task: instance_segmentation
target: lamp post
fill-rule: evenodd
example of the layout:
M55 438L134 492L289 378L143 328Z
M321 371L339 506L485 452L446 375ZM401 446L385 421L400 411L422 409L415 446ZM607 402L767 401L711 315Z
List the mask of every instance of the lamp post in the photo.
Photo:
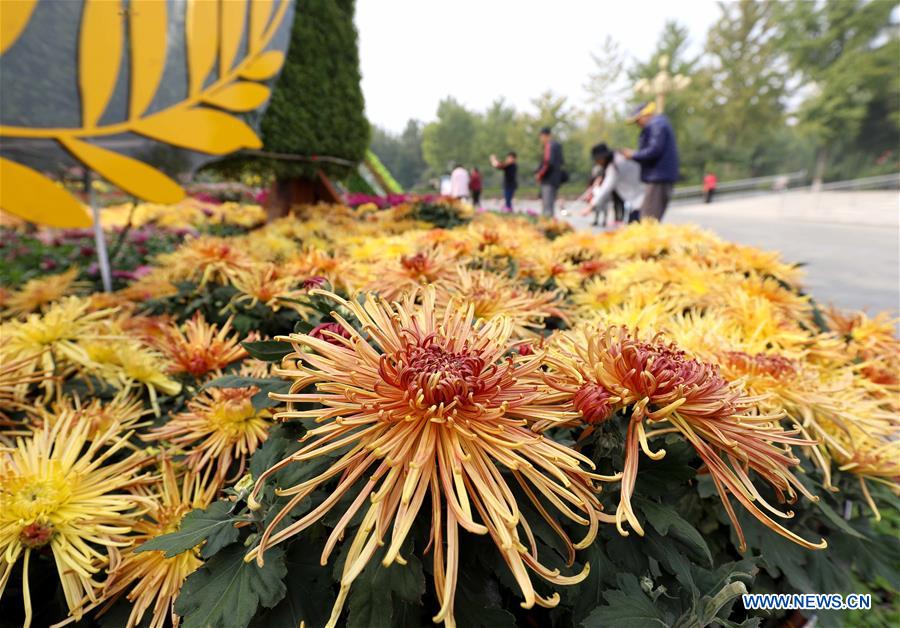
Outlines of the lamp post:
M651 79L641 79L634 84L635 93L655 97L657 112L661 114L664 110L666 95L676 91L680 91L688 86L691 81L690 77L680 74L671 75L668 70L670 60L668 55L662 55L659 59L659 72Z

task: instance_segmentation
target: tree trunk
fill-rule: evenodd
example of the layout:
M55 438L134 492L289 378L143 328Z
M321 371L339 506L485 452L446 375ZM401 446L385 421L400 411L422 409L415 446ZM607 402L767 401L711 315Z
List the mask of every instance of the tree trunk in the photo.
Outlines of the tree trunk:
M278 179L272 184L266 202L267 219L271 220L288 215L293 209L306 205L314 205L320 203L341 203L340 195L326 175L319 170L315 179L299 178L292 178Z
M828 156L827 149L823 146L818 149L816 159L815 170L811 187L811 191L816 192L821 191Z

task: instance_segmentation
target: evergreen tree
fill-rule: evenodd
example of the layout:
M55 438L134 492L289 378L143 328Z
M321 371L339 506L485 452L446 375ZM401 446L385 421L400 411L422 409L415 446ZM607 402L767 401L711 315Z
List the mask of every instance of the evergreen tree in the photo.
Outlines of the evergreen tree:
M900 135L897 102L900 91L896 60L900 57L900 40L890 22L890 17L897 4L894 0L828 0L824 3L794 2L776 5L776 13L781 33L781 44L811 95L800 106L799 119L818 145L814 184L821 184L830 157L855 144L863 149L873 162L884 147L896 149Z
M708 115L706 126L711 146L721 147L713 157L732 163L737 176L766 174L766 148L773 140L772 135L785 128L784 99L788 70L785 59L778 46L776 28L772 21L774 3L751 0L741 0L737 2L720 2L721 17L709 31L706 48L710 64L711 104L714 115ZM715 164L722 176L721 164Z

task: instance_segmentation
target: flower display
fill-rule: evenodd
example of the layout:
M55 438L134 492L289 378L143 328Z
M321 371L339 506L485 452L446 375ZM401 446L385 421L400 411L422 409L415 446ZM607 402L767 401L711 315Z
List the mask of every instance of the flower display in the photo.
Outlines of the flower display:
M733 602L741 591L868 590L877 606L890 607L897 555L896 495L900 494L900 350L895 317L825 308L802 290L802 270L773 253L727 242L698 227L645 222L597 235L542 217L478 212L454 198L411 197L292 208L292 215L262 224L262 214L232 202L249 191L211 183L178 206L128 205L104 209L112 250L121 253L114 293L92 292L90 268L59 272L92 255L89 231L7 230L0 307L0 590L6 623L40 625L95 620L129 625L428 625L607 625L634 611L653 625L752 624L760 615Z
M465 302L448 302L443 315L436 314L434 290L427 290L418 306L415 291L393 306L382 300L368 298L361 304L329 295L352 313L376 346L348 323L340 321L348 336L324 331L329 339L298 335L288 337L296 351L287 358L296 365L277 372L294 379L292 390L299 391L314 383L317 392L284 394L281 398L290 405L278 418L310 418L323 424L308 433L315 440L261 475L254 492L258 492L273 469L315 458L347 443L352 447L325 473L278 493L291 497L249 556L263 561L266 549L298 533L327 512L356 481L368 480L327 541L321 558L325 562L351 519L369 497L370 504L344 564L340 592L328 625L336 625L350 586L380 545L388 545L382 563L387 566L400 559L400 549L427 496L431 504L435 588L441 606L434 619L452 626L457 575L460 528L471 533L490 535L523 592L525 608L558 604L558 595L543 597L534 590L528 569L554 584L572 584L584 578L588 570L566 577L539 562L536 549L524 544L532 525L524 518L500 469L507 468L550 525L560 532L573 560L575 549L593 542L601 515L594 482L604 479L583 468L592 464L583 456L527 429L535 418L552 423L566 420L565 408L544 404L536 373L542 364L539 355L504 358L514 326L503 315L473 324L475 307ZM344 475L335 492L319 507L279 531L276 526L309 492L340 472ZM545 510L545 503L558 504L560 514L588 527L584 538L573 543ZM309 400L323 405L320 410L294 410L293 404Z

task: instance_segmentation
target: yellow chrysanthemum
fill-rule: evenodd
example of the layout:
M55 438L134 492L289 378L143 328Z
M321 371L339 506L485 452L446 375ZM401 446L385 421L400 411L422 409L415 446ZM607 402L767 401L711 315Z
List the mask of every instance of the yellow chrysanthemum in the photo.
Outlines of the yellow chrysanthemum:
M121 548L130 545L129 534L146 501L127 491L142 480L136 473L146 457L141 453L134 453L117 461L114 456L126 446L127 437L116 423L91 440L91 423L79 420L77 413L69 413L52 426L48 422L29 437L19 438L11 451L0 453L0 597L14 568L21 558L26 627L30 625L32 613L28 576L28 567L32 551L48 546L54 557L68 608L75 618L81 618L81 608L85 603L98 601L103 594L104 583L95 579L105 566L118 563Z
M259 390L254 387L244 388L212 388L202 393L188 402L187 411L173 416L162 426L152 430L141 438L150 441L165 441L187 452L185 462L194 473L205 478L204 484L210 483L221 484L227 481L230 472L234 479L242 475L248 459L265 440L271 423L271 413L267 410L258 410L253 406L252 398Z
M508 318L513 325L514 335L518 337L535 337L537 329L543 328L545 319L553 316L565 319L566 315L562 308L562 301L558 292L541 292L529 290L513 279L493 272L481 270L471 270L459 265L455 277L436 285L437 303L440 308L447 307L452 301L459 300L472 304L476 318L488 320L501 316Z
M32 356L31 361L22 368L21 375L26 377L41 372L48 372L62 376L70 370L90 371L97 367L80 344L86 341L95 341L110 337L107 326L102 323L112 315L112 310L89 311L90 301L76 297L69 297L53 304L42 314L30 314L23 320L8 321L0 324L0 351L5 359L19 360L26 356ZM43 384L48 395L54 388L56 379L44 379ZM28 385L23 383L19 388L20 394Z
M150 628L162 628L170 623L175 628L180 625L180 618L174 611L174 603L186 578L203 564L196 547L168 559L162 551L137 551L143 543L177 530L185 514L194 509L205 509L215 497L216 486L204 487L200 478L186 473L179 479L171 460L163 459L160 482L139 492L148 498L149 509L133 527L132 534L133 545L110 574L106 595L110 604L127 590L126 599L133 604L125 628L141 627L145 615L152 610L152 617L146 625Z

